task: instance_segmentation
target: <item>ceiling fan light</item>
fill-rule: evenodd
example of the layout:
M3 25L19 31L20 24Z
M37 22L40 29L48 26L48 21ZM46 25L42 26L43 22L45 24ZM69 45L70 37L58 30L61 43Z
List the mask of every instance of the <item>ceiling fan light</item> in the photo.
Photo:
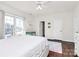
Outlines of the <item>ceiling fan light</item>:
M43 10L42 9L41 5L37 5L39 6L35 9L39 10Z

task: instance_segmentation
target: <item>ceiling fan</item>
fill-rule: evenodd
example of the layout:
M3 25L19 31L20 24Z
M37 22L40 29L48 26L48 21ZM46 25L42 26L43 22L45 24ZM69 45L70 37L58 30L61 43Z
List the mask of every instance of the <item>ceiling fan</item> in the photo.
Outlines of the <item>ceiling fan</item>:
M37 5L36 9L38 10L42 10L44 5L50 1L37 1L36 4Z

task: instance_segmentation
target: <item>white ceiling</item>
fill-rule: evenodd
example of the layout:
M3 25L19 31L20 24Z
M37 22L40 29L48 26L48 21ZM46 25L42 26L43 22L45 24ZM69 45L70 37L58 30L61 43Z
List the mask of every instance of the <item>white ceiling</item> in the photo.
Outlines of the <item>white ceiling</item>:
M35 14L42 13L46 14L56 12L60 12L64 11L62 12L67 11L72 11L75 6L78 2L76 1L77 2L73 1L51 1L45 2L43 6L42 7L43 9L42 10L38 10L36 9L37 5L36 1L4 1L3 3L7 4L7 5L12 7L25 13L30 13Z

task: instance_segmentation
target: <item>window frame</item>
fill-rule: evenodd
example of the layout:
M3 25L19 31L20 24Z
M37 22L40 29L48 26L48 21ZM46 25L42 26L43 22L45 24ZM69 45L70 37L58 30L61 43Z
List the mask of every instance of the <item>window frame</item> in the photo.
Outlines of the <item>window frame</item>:
M13 18L13 24L14 22L14 17L12 16L5 15L5 17L7 16ZM5 28L5 33L6 31L6 21L4 21L5 26L4 30ZM14 23L13 26L13 31L11 32L13 32L11 38L14 34ZM6 37L6 32L5 34L5 39ZM3 19L7 20L5 18ZM9 34L7 35L9 35L12 33ZM10 23L10 25L11 25L11 24Z
M13 35L11 37L16 35L15 31L16 32L15 28L16 30L16 18L20 18L23 19L23 33L24 31L24 20L25 18L21 16L18 16L6 13L5 16L6 18L6 16L13 17L14 26L13 27ZM5 18L4 17L4 19L5 19ZM4 22L4 24L5 24L5 23Z
M15 21L17 18L23 20L23 33L24 31L24 18L19 16L15 16ZM16 24L15 25L15 30L16 28ZM16 33L14 34L17 35ZM14 22L16 23L16 21ZM16 30L14 31L16 32Z

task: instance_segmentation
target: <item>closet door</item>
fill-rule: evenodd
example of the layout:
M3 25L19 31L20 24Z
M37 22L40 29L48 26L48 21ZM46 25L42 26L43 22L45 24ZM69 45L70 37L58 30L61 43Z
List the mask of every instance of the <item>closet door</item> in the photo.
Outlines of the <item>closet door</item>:
M55 19L53 23L54 23L53 26L54 24L53 29L53 39L63 40L62 39L62 20L60 19Z

